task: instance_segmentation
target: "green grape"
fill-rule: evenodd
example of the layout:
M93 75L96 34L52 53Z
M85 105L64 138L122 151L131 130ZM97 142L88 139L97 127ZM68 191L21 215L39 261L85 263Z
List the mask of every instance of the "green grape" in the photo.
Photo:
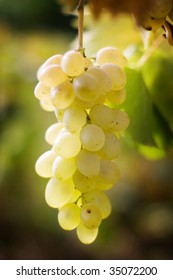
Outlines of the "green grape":
M64 82L67 80L67 76L62 70L61 66L57 65L50 65L46 67L45 67L39 72L38 77L39 81L46 85L46 86L51 87L55 87Z
M99 89L99 85L95 77L90 74L84 73L83 74L75 78L73 82L73 87L76 97L85 102L90 102L94 101L98 98L100 94Z
M90 203L96 206L99 210L101 214L101 218L104 219L108 217L111 214L112 208L110 201L106 194L102 191L97 189L94 189L84 195L84 202L86 203Z
M117 110L112 110L114 118L114 121L112 125L112 130L116 131L114 132L119 132L123 130L127 129L127 128L129 125L130 120L128 114L120 110L116 109Z
M112 63L106 63L101 66L102 71L103 70L104 70L110 79L112 83L112 90L120 90L124 88L126 84L126 75L124 70L119 66Z
M101 219L102 221L100 210L99 211L98 207L91 203L88 203L82 206L84 207L81 208L81 212L80 214L81 220L84 226L88 228L89 229L95 229L99 227L101 223Z
M69 81L66 81L64 82L51 90L51 95L52 101L55 107L60 110L66 109L68 107L72 104L75 98L75 96L72 85Z
M64 112L63 121L64 125L68 131L73 132L71 133L79 132L82 127L86 124L86 117L87 117L86 113L83 109L79 108L76 106L71 106Z
M107 74L100 68L95 66L93 66L89 68L86 73L93 75L97 80L99 84L100 88L101 95L102 94L104 94L110 91L112 87L111 81Z
M96 57L96 62L98 65L102 65L106 63L113 63L121 67L124 67L126 65L127 61L127 60L123 54L122 55L121 51L114 47L109 46L107 47L102 48L97 52Z
M35 166L36 173L40 176L46 178L50 178L52 175L52 166L54 161L56 157L56 155L54 151L53 150L49 150L42 154L37 160Z
M50 87L47 86L41 82L39 82L36 86L34 92L35 97L40 100L43 100L50 99L51 95L50 94L51 90L50 92Z
M109 159L115 159L119 154L121 150L121 146L119 141L117 137L111 132L106 131L105 134L105 141L103 147L99 150L99 154L102 158Z
M48 181L48 182L46 186L45 193L45 198L46 202L50 207L55 208L59 208L63 206L69 202L73 194L74 190L74 185L72 180L70 179L66 181L63 182L53 177Z
M89 116L92 122L97 125L103 129L110 129L112 126L113 120L114 122L112 111L109 107L103 104L98 104L91 108L91 109L89 113Z
M45 135L45 139L47 142L48 143L51 145L53 145L55 140L62 128L64 128L64 124L60 122L59 123L55 123L53 124L49 127L48 128L46 131Z
M83 55L79 52L71 50L67 52L63 55L61 62L61 66L63 71L69 76L75 77L76 76L80 75L84 70L85 65L85 61Z
M52 170L53 176L61 181L64 181L71 178L76 170L77 167L76 164L75 158L63 158L59 156L57 156L53 163Z
M96 153L87 151L83 149L82 149L78 155L77 156L76 161L78 170L85 176L87 177L91 177L95 176L99 173L100 165L100 159L98 155Z
M109 160L105 159L101 159L100 162L100 169L99 173L97 177L98 182L99 180L107 184L114 184L118 182L120 178L120 171L118 167L114 161Z
M61 227L65 230L72 230L74 229L79 225L80 221L80 209L76 204L72 203L68 203L59 209L58 216L58 221Z
M97 151L103 147L105 140L105 135L102 129L98 126L94 124L87 124L87 125L83 127L80 133L80 139L83 146L86 150L91 151Z
M80 170L76 170L76 171L73 176L73 181L76 189L80 191L81 193L85 193L89 191L93 188L94 188L93 179L93 177L89 177L85 176L80 172L78 171Z
M55 108L53 104L52 105L52 101L50 97L49 99L44 100L40 100L40 105L42 109L48 112L52 112L55 111Z
M81 197L81 193L78 189L74 188L74 190L69 202L72 203L77 203L78 201Z
M158 19L166 17L168 15L172 8L173 2L172 4L172 0L153 0L153 2L149 10L148 9L148 14L152 17L156 19Z
M125 101L126 97L126 91L124 87L123 89L119 90L115 91L117 90L113 90L109 92L108 92L106 97L108 101L115 105L119 105L123 103Z
M41 72L43 69L44 68L50 65L60 65L61 63L62 56L61 54L57 54L55 55L54 55L47 59L41 66L38 70L37 75L37 76L39 80L39 76Z
M83 225L82 221L78 226L76 230L78 238L82 243L88 245L86 244L90 244L94 242L98 234L98 228L94 229L89 229Z
M56 139L54 143L53 149L56 151L57 155L58 155L65 158L71 158L76 156L79 152L81 148L81 144L80 140L78 136L67 131L64 132L61 130Z

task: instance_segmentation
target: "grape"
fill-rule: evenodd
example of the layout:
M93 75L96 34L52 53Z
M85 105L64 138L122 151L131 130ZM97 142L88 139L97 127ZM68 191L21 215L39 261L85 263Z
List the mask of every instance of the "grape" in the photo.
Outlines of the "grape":
M156 19L158 19L166 17L171 10L172 6L172 0L154 0L151 6L151 7L148 12L150 16Z
M76 204L72 203L67 203L67 204L63 206L63 207L59 209L58 217L58 221L61 227L65 230L72 230L76 228L79 225L80 221L80 209Z
M114 122L112 126L112 129L117 132L119 132L126 129L129 125L129 118L127 114L128 113L123 112L123 111L116 109L118 110L113 110Z
M40 100L43 100L50 99L50 87L47 86L41 82L39 82L36 86L34 92L35 97Z
M112 110L107 106L103 104L98 104L91 108L89 115L91 119L91 121L95 124L99 126L103 129L110 129L112 126L113 121L113 117Z
M81 216L81 220L84 226L88 228L89 229L95 229L99 227L101 222L101 214L98 208L98 207L91 203L87 203L82 207L80 215Z
M107 93L107 96L106 96L108 100L109 101L114 104L117 105L118 105L122 104L125 100L126 96L126 91L124 87L123 89L119 90L115 91L117 90L113 90Z
M62 56L61 54L57 54L55 55L54 55L47 59L41 66L38 70L37 74L38 80L39 78L40 73L46 66L53 65L60 65L61 63Z
M73 83L73 87L76 97L77 97L81 100L87 102L91 102L96 100L100 94L99 89L99 85L95 77L89 74L85 73L75 78Z
M110 214L112 210L111 204L109 199L103 191L95 189L92 190L84 195L84 199L85 203L90 203L96 206L99 210L101 214L101 218L103 219L107 218Z
M40 176L46 178L50 178L52 175L52 166L54 161L56 157L56 155L54 151L53 150L49 150L42 154L37 160L35 166L36 173Z
M52 105L52 101L50 97L49 99L44 100L40 100L40 106L41 106L43 110L50 112L56 111L55 110L55 108L53 104Z
M65 112L63 118L63 122L67 130L68 130L73 133L80 131L81 128L85 125L86 121L86 113L83 109L79 108L76 106L70 106Z
M120 90L124 88L126 84L126 78L125 71L120 67L119 66L112 63L106 63L101 66L102 71L103 70L104 70L110 79L112 83L112 90Z
M83 149L82 149L78 155L77 156L76 161L78 170L85 176L87 177L91 177L95 176L99 173L100 165L100 161L99 156L95 153L87 151Z
M162 26L163 23L165 19L163 18L157 18L159 19L150 16L149 14L145 14L141 20L141 26L147 30L149 31L151 30L155 31Z
M105 92L109 92L110 91L112 86L111 81L107 74L100 68L95 66L93 66L88 69L86 73L89 74L93 75L97 80L99 82L100 90L104 94Z
M103 146L99 151L99 155L104 158L107 159L114 159L119 155L121 148L120 143L117 137L111 132L105 132L105 141Z
M80 170L76 170L76 171L73 176L73 180L74 182L75 188L81 192L81 193L85 193L89 191L93 188L94 188L93 179L93 177L89 177L85 176L80 172L78 171Z
M69 81L66 81L54 88L52 88L51 93L52 101L55 107L60 110L65 109L71 105L73 103L75 96L72 85Z
M93 106L97 104L101 104L104 103L105 99L106 99L106 95L101 94L96 100L89 102L88 100L88 102L81 100L80 99L76 97L74 102L76 106L82 109L89 109L93 107Z
M114 184L118 182L120 178L120 171L118 167L115 162L114 162L110 160L105 159L101 159L100 162L100 169L99 173L97 177L98 182L99 180L107 184Z
M53 164L52 169L53 176L61 181L67 180L67 179L71 178L76 170L76 163L74 158L63 158L59 156L57 156Z
M39 81L46 85L46 86L51 87L55 87L67 80L67 76L62 70L61 66L57 65L50 65L44 68L39 72L39 76L38 77Z
M59 123L55 123L50 126L46 131L45 136L45 140L51 145L53 145L56 138L61 130L64 126L64 124L60 122Z
M65 53L62 58L61 65L61 66L63 70L68 76L72 76L72 77L80 75L84 70L85 65L85 61L84 58L80 52L74 51L72 50Z
M126 65L127 61L127 60L123 55L121 52L121 51L114 47L109 46L107 47L101 48L97 53L96 58L96 62L98 65L102 65L106 63L113 63L121 67L124 67Z
M63 206L67 203L69 202L74 190L74 185L72 180L71 179L63 182L53 177L48 181L48 182L46 186L45 193L45 199L48 205L53 208L59 208Z
M81 193L78 189L74 188L74 190L69 202L73 203L76 202L80 199L81 195Z
M98 228L94 229L89 229L82 224L84 223L80 223L78 226L76 231L77 233L78 238L82 243L87 244L91 244L96 238L98 234Z
M79 152L81 148L81 144L80 140L78 136L69 132L68 131L64 132L61 131L58 135L54 143L53 149L55 150L58 155L62 157L67 158L75 157Z
M80 136L81 142L84 148L89 151L97 151L104 146L105 136L103 130L98 126L94 124L87 124L87 125L83 127L80 133Z

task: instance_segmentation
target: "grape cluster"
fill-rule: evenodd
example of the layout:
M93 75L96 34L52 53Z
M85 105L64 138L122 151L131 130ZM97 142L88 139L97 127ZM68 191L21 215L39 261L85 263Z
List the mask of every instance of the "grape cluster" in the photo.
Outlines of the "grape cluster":
M95 58L87 58L84 54L79 51L71 50L62 55L58 54L51 57L39 68L37 77L39 81L35 88L35 96L38 98L43 109L55 112L56 122L49 127L45 134L45 139L52 147L40 156L36 162L35 168L38 175L45 178L49 178L45 191L45 200L49 206L58 209L58 221L61 227L65 230L72 230L76 229L77 235L80 241L85 244L91 244L96 238L101 221L109 216L111 212L111 203L105 191L109 189L119 181L120 177L120 171L116 163L116 159L120 152L120 135L129 125L129 116L117 106L117 109L111 109L110 104L121 105L125 99L126 95L125 87L126 83L126 76L123 68L126 63L126 59L120 51L113 47L105 47L98 51Z

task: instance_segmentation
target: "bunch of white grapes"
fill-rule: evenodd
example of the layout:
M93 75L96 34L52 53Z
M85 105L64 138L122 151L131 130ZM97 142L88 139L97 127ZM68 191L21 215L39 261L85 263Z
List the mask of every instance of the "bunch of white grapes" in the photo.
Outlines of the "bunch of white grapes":
M123 68L126 63L126 59L120 51L113 47L106 47L99 50L95 58L88 58L79 51L71 50L62 55L58 54L51 57L39 68L37 77L39 81L35 88L35 96L38 98L43 109L55 112L56 122L49 127L45 134L45 139L51 146L49 150L44 153L38 158L35 168L38 175L45 178L49 178L45 191L45 200L49 206L58 209L58 221L60 226L65 230L72 230L76 229L77 235L80 241L85 244L90 244L96 239L101 221L109 216L111 212L111 204L105 190L108 190L120 180L120 171L117 165L116 160L120 152L120 133L128 127L129 123L129 118L127 114L119 109L111 109L109 104L120 105L125 100L126 94L125 88L126 82L126 76Z

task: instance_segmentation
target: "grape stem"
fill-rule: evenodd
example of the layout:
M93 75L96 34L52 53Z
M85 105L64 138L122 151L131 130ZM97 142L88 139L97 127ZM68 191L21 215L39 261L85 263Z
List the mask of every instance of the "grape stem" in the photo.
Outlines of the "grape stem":
M162 43L165 39L162 33L153 43L151 46L144 54L140 59L137 64L137 68L138 66L139 68L143 66L144 64L149 58L152 54Z
M78 21L78 40L79 46L78 51L82 51L83 53L83 34L84 18L84 0L79 0L78 7L77 5Z

